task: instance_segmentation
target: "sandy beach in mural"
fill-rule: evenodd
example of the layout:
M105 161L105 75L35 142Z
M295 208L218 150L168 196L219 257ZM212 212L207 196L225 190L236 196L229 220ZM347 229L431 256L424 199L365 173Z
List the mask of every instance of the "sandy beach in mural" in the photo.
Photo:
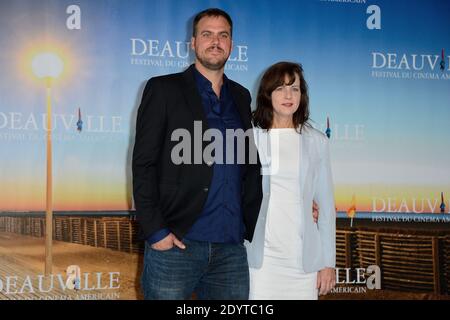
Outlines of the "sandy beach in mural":
M53 242L53 273L55 277L53 285L54 289L47 293L39 292L38 276L44 274L45 249L44 239L10 233L0 233L0 295L0 299L82 299L86 300L107 299L141 299L138 282L142 255L119 252L108 249L94 247L58 241ZM65 281L67 277L66 270L69 265L76 265L80 267L81 275L81 287L79 291L67 289L62 290L58 275ZM50 288L52 282L48 282L41 286L45 291ZM31 279L32 285L27 282L27 275ZM6 285L9 277L9 291Z

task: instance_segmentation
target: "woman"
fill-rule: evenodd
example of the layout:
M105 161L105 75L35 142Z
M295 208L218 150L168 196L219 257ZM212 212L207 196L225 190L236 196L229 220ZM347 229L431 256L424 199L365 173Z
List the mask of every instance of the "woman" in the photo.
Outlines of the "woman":
M250 299L317 299L319 294L327 294L335 284L335 211L328 141L325 135L309 125L309 101L306 81L303 76L303 68L297 63L279 62L268 69L262 77L257 98L257 107L253 115L255 140L263 168L263 199L252 243L246 242L250 271ZM311 204L314 199L320 209L318 223L314 222L311 212Z

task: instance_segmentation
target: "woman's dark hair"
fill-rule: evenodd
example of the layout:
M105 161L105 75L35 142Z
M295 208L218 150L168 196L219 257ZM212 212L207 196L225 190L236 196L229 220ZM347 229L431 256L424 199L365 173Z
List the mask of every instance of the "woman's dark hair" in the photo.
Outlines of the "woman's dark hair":
M273 122L273 108L271 96L272 92L278 87L286 84L290 85L295 82L295 75L298 74L300 81L301 98L299 107L293 115L293 125L300 133L304 125L309 126L309 104L308 87L303 74L303 69L300 64L289 62L278 62L268 68L262 77L258 91L256 105L256 109L253 113L253 122L256 127L269 130L272 126ZM287 75L289 82L285 82Z
M222 10L217 8L210 8L200 12L194 17L193 24L193 37L196 37L197 33L197 26L200 20L205 17L221 17L225 18L230 26L230 36L232 36L233 25L232 20L229 14Z

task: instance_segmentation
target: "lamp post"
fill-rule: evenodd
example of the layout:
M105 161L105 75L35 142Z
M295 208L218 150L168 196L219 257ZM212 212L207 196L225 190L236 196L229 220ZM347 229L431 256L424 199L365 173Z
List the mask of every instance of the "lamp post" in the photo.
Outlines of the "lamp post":
M51 90L52 82L59 77L63 70L63 62L56 54L47 52L36 55L32 61L32 69L34 74L39 78L44 80L46 85L47 124L46 131L46 216L45 239L45 275L51 274L52 270L52 242L53 226L52 189L52 117Z

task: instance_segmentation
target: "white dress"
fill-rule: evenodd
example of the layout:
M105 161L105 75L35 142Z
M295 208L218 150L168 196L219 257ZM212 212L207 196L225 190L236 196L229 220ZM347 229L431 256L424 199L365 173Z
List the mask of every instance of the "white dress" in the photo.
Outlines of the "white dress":
M316 288L317 272L307 273L302 271L301 247L302 243L301 227L303 211L301 204L299 173L299 134L293 129L272 129L268 132L273 137L270 142L278 141L278 148L271 147L271 150L278 150L279 169L270 176L270 196L266 222L264 249L264 255L262 267L258 269L250 268L250 300L274 300L278 299L289 300L315 300L319 296ZM274 134L278 137L273 139ZM270 155L272 159L275 155Z

